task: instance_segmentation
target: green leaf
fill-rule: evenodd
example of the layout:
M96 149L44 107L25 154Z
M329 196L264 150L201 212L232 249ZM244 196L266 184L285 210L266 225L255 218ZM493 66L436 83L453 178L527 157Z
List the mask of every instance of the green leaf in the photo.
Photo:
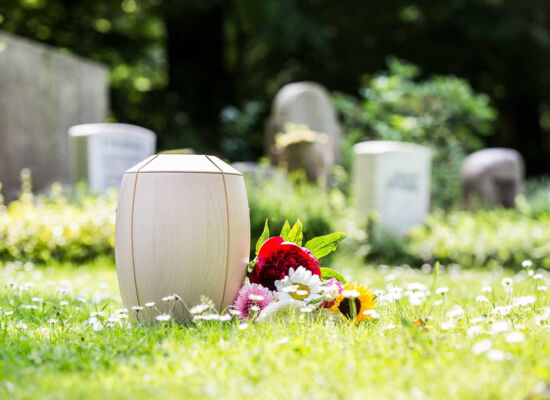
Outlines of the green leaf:
M282 240L288 241L288 239L291 229L291 227L288 221L289 220L286 220L281 231L280 236L284 239Z
M320 268L321 272L322 280L328 280L332 278L333 278L342 283L343 284L347 283L347 282L343 276L337 272L329 268L321 267L323 268Z
M314 238L310 240L306 243L305 247L310 250L313 255L318 259L323 257L329 254L337 249L338 243L348 236L340 232L330 234Z
M290 232L288 236L287 242L288 241L293 242L300 246L302 245L303 235L302 228L303 228L302 224L300 220L297 220L297 221Z
M268 223L268 219L266 219L264 225L264 229L256 244L256 255L258 255L260 249L263 244L269 237L270 233Z

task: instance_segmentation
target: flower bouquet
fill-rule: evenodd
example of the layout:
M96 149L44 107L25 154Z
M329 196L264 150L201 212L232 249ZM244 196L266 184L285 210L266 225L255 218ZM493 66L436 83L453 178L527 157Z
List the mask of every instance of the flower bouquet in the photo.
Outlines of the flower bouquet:
M338 245L347 236L342 233L335 233L311 239L302 246L303 235L301 222L297 221L293 227L286 221L279 236L271 237L267 219L264 230L256 245L256 258L249 264L248 277L249 283L244 284L240 290L234 305L228 312L244 322L259 322L271 320L277 315L286 315L294 313L321 313L356 323L373 318L376 303L374 294L366 287L354 282L346 282L343 276L332 269L320 266L320 259L335 251ZM205 307L195 308L190 311L195 315L195 320L205 319L202 313L208 309Z

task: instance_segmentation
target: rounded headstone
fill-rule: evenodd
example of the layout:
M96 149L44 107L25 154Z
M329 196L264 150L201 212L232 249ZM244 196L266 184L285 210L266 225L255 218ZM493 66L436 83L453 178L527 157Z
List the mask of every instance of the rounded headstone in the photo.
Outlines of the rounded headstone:
M289 123L300 125L305 125L310 129L317 132L324 133L330 138L324 156L328 165L332 165L340 160L340 146L342 134L342 130L338 121L336 112L332 104L328 91L320 84L313 82L296 82L285 85L275 96L270 117L267 123L267 129L265 141L266 151L274 163L279 162L275 142L275 136L279 133L284 133L285 125Z
M506 207L513 207L514 205L516 196L522 191L524 178L524 162L520 153L513 149L501 148L489 148L472 153L464 161L461 173L462 178L463 200L466 205L472 205L475 201L480 202L486 205L498 205Z

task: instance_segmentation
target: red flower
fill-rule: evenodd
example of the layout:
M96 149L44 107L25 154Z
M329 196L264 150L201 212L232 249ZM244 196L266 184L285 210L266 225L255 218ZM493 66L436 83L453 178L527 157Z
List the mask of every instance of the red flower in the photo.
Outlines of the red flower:
M315 274L321 276L319 265L319 261L314 257L308 249L299 246L291 242L285 242L280 236L269 238L262 246L257 257L257 262L249 278L251 283L257 283L272 290L276 290L274 281L282 279L287 276L290 268L296 269L301 266Z

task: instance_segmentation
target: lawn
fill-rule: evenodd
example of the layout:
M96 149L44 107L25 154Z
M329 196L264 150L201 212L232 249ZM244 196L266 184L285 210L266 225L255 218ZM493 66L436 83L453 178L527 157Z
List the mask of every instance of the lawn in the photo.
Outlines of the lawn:
M550 381L550 295L543 289L549 284L547 272L538 271L472 270L449 267L435 275L433 270L404 267L363 266L355 259L342 256L334 261L334 267L378 290L379 318L357 326L334 322L324 317L302 314L263 324L209 321L193 326L180 326L168 321L147 327L131 323L122 313L114 267L108 259L81 266L34 267L30 265L10 264L0 270L1 281L7 283L0 290L0 398L13 399L200 399L205 398L274 399L362 399L372 397L383 399L524 399L548 388L543 386Z

